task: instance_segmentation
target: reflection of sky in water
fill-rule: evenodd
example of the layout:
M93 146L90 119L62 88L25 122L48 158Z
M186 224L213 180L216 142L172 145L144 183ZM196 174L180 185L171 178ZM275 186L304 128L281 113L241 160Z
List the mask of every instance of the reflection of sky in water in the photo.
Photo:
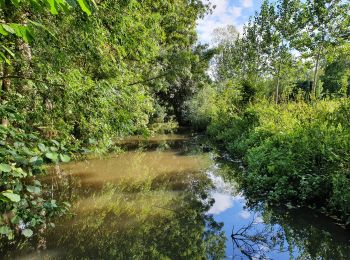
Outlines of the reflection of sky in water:
M214 192L212 195L212 197L215 201L214 205L211 208L208 212L208 214L218 215L219 214L232 207L233 205L233 198L231 195Z
M232 187L232 184L226 183L223 178L214 174L217 167L215 167L208 175L214 184L215 188L212 192L211 195L215 202L208 212L208 214L212 214L215 220L215 221L224 223L223 230L225 233L227 238L226 247L226 255L227 259L246 259L247 257L240 253L238 249L233 247L233 242L231 238L232 228L236 231L252 222L254 223L254 227L257 231L265 227L262 217L257 213L251 212L245 209L245 199L241 194L231 195L235 193ZM283 252L273 251L267 254L270 259L290 259L290 255L289 252ZM268 248L261 246L260 248L268 252ZM260 259L257 254L253 259ZM273 228L279 228L276 224ZM284 246L287 246L286 241Z

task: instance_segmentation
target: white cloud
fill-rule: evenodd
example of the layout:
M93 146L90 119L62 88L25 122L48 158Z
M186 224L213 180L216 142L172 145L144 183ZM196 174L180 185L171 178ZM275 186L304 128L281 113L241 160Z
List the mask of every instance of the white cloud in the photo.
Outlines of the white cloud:
M253 0L242 0L242 6L245 8L249 8L253 6Z
M241 15L242 9L243 9L242 7L238 7L234 6L233 8L232 6L232 9L230 13L235 17L240 17Z
M215 8L213 12L213 15L217 15L220 14L225 13L229 6L229 0L213 0L215 1L211 1L212 5L216 7Z
M213 13L208 15L203 19L199 20L197 26L197 30L199 34L200 41L203 43L211 43L211 39L214 28L223 27L229 25L235 25L240 33L242 31L243 25L238 23L237 19L241 17L243 8L244 7L249 4L252 4L252 1L243 0L242 6L233 6L232 1L228 0L211 0L212 5L217 7L213 11Z
M239 214L240 217L244 219L249 219L251 216L250 212L245 210L242 210Z
M264 223L263 218L260 216L259 216L254 220L254 224L260 224Z
M212 206L208 212L208 214L212 214L217 215L223 212L232 207L233 203L233 199L231 195L219 193L215 193L214 192L213 197L215 201L214 205Z

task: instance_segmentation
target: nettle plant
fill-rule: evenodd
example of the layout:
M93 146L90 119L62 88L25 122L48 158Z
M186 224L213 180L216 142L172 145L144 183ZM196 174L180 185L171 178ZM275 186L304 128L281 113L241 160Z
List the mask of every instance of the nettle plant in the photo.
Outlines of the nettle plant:
M68 162L70 159L64 146L55 140L46 141L44 144L36 134L28 134L18 129L10 128L5 128L0 126L0 208L0 235L12 239L16 236L22 235L28 237L33 236L33 229L48 222L51 217L63 214L68 210L69 204L63 202L61 206L54 200L50 198L48 192L37 178L38 174L46 173L46 164L51 163Z

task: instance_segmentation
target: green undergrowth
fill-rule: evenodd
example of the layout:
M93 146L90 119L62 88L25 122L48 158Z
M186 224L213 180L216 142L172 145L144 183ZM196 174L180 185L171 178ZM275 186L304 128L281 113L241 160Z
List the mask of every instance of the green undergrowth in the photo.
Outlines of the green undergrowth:
M17 236L21 235L28 237L33 236L33 231L36 227L49 223L49 219L55 216L63 214L68 210L69 204L65 203L58 204L55 199L50 196L49 188L42 185L38 176L45 173L49 164L56 164L70 161L69 149L64 144L54 140L44 140L34 133L29 134L19 129L9 127L7 128L0 126L0 154L1 158L0 169L1 178L0 183L0 234L10 240Z
M350 223L350 126L349 118L350 114L350 103L346 98L338 100L325 100L309 104L302 101L286 103L277 105L268 101L261 101L257 103L248 105L242 112L213 118L208 128L208 133L215 141L220 142L231 155L241 157L248 170L241 175L242 185L249 198L266 199L272 204L291 203L296 206L307 206L314 207L340 218L343 222Z

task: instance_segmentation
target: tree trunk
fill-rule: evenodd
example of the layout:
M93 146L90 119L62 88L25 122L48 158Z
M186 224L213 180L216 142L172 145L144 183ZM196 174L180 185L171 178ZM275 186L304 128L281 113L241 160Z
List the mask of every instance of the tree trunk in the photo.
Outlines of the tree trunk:
M319 49L319 50L316 57L316 61L314 74L313 81L313 94L314 98L316 98L317 90L317 80L319 63L321 51L321 49Z
M278 104L279 100L279 92L280 78L281 62L281 60L279 63L277 75L277 79L276 92L276 99L275 97L276 101L276 104Z
M2 73L4 78L2 79L1 86L1 90L0 101L5 100L8 93L10 89L11 83L11 79L5 77L9 76L9 65L5 63L3 65L3 71ZM1 121L1 125L4 127L8 127L9 123L8 119L6 118L2 118Z
M2 76L3 78L1 82L0 97L0 101L2 104L2 101L7 99L8 98L8 94L10 90L11 86L11 79L7 78L10 74L11 70L10 65L5 62L3 62L2 71ZM5 23L10 23L12 19L11 19L14 14L14 12L13 5L5 2L4 13L3 20L0 22ZM0 119L2 127L8 127L9 123L8 118L5 117ZM8 43L7 42L6 37L3 43L4 44Z
M21 61L17 64L16 70L17 74L24 78L22 79L27 79L31 78L33 73L32 64L32 51L30 45L23 40L24 39L17 38L18 53L19 53ZM28 80L23 80L18 84L16 84L17 86L16 90L23 95L30 95L32 91L32 90L29 83L28 85ZM19 16L19 21L22 25L27 26L27 18L29 15L28 13L24 13Z

